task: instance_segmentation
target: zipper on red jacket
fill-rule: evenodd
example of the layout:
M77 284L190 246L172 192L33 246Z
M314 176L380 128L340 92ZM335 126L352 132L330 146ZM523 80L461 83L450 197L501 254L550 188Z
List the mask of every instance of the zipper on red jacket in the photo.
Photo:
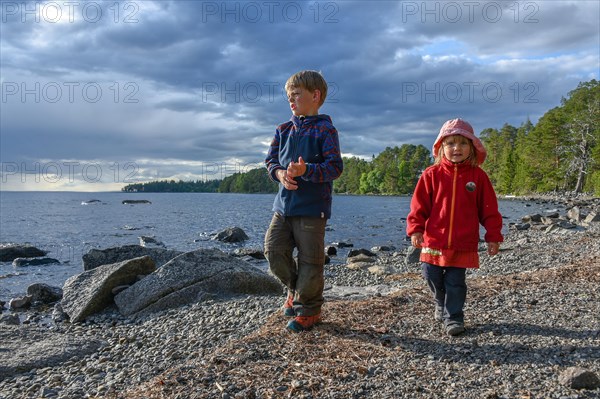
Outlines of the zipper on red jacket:
M457 171L458 167L455 163L454 168L453 181L452 190L452 194L450 214L450 222L448 240L448 248L450 249L452 246L452 237L454 217L455 203L456 197Z

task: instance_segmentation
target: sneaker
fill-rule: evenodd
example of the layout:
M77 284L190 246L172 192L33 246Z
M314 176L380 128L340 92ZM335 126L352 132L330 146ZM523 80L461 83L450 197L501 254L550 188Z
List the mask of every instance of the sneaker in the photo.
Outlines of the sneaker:
M305 331L310 329L320 321L320 314L310 316L297 316L292 320L288 323L286 328L290 331L299 333L300 332Z
M289 317L293 317L295 316L295 312L293 308L293 294L288 294L287 298L283 306L283 312L284 316Z
M436 306L434 314L434 320L438 322L442 322L443 320L443 308Z
M447 335L452 336L456 336L461 334L465 332L464 323L455 322L447 325L446 326L446 331Z

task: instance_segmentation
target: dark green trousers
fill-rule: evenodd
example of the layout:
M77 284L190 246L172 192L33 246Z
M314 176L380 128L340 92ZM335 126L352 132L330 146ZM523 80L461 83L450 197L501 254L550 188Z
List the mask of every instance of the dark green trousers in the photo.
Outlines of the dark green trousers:
M312 316L320 313L323 302L324 275L323 277L325 255L324 250L324 242L326 219L315 217L306 217L302 216L286 217L275 212L265 237L264 249L271 273L277 277L288 289L294 296L294 312L300 316ZM297 261L293 256L295 247L297 251Z

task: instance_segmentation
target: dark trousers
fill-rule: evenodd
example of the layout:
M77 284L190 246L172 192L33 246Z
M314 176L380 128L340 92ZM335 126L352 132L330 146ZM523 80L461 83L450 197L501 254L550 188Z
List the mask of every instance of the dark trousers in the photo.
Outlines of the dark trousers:
M467 291L466 278L466 269L457 267L442 267L423 262L422 265L423 276L434 296L436 306L443 311L443 320L446 325L452 322L457 322L464 323L464 316L463 309L466 298Z
M310 316L319 314L324 300L323 296L324 282L324 243L326 219L300 216L288 217L275 213L265 237L264 251L269 264L270 271L288 288L289 293L294 295L293 307L297 316ZM293 256L294 247L298 250L297 262Z

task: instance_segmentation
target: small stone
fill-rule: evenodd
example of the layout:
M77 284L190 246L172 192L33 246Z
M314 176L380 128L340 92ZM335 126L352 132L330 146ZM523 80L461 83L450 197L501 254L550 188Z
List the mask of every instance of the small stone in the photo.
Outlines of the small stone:
M594 222L600 222L600 214L599 214L595 212L590 212L584 220L583 222L584 224L588 224Z
M528 229L532 226L531 225L530 223L523 223L519 224L516 224L514 225L515 229L519 231L523 231Z
M485 399L499 399L500 397L497 392L493 391L489 391L485 393L483 397Z
M302 381L297 380L293 380L295 381L292 381L292 387L295 389L301 388L303 385Z
M356 249L350 250L348 254L348 258L355 257L362 255L363 255L367 257L374 257L378 256L374 253L366 249L362 248L358 249Z
M8 314L0 317L0 324L11 325L18 325L20 324L20 320L18 315L12 314Z
M559 378L559 382L564 385L573 389L588 389L592 390L600 387L600 379L594 372L578 367L571 367L566 370L560 374Z
M27 295L23 297L13 298L9 301L9 309L13 310L18 309L26 308L30 306L32 300L32 296L28 295Z
M421 248L415 248L411 246L411 247L408 248L407 253L405 259L405 264L410 264L419 263L420 256L421 252Z

